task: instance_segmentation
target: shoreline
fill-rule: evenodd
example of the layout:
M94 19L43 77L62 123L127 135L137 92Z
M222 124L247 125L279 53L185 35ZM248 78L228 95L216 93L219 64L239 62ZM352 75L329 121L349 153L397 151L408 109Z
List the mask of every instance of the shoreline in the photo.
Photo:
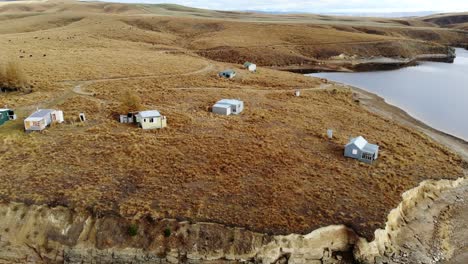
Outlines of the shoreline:
M468 142L460 138L436 129L413 117L409 113L398 107L387 103L383 97L360 88L336 82L329 81L335 85L351 89L354 97L366 110L421 132L443 146L459 155L462 160L465 176L459 179L463 183L459 187L449 188L445 190L440 189L435 197L426 201L414 198L409 198L418 188L408 190L403 194L401 204L389 213L385 229L379 229L375 231L375 238L372 242L359 241L355 247L354 256L356 260L365 260L369 263L378 263L371 260L377 257L391 261L388 263L407 263L421 261L434 261L439 263L450 264L466 263L468 259L464 242L468 236L468 229L466 229L466 222L468 203L468 196L466 182L468 178ZM421 197L432 197L431 191L421 183ZM409 216L407 211L402 208L414 203L414 208L410 210L415 216ZM387 251L385 244L393 245L394 250ZM415 206L419 203L426 204L427 209L421 209L425 206ZM392 228L392 222L399 222L396 228ZM407 212L402 216L398 215L401 210ZM459 181L449 181L451 185ZM418 235L417 241L413 238ZM435 184L443 183L439 181ZM367 256L358 256L362 254Z
M394 121L401 124L415 129L423 133L432 139L448 148L456 153L468 164L468 142L462 139L434 128L410 115L408 112L396 106L387 103L383 97L360 88L338 82L328 81L331 83L343 87L351 89L356 100L359 100L360 105L361 105L371 112Z

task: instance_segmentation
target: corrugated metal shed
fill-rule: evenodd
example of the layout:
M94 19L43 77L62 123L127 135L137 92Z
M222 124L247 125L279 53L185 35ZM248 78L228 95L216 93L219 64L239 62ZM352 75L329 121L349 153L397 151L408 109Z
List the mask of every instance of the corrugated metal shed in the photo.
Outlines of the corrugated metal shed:
M55 110L51 109L40 109L29 116L26 120L32 118L38 118L42 119L42 118L50 116Z

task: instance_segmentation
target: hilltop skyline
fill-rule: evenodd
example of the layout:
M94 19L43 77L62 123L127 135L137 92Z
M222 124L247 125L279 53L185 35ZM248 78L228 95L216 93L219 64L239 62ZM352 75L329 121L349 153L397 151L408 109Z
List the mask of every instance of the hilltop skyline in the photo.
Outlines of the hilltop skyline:
M176 4L193 7L220 10L234 10L239 11L248 10L252 10L270 12L296 12L319 13L400 13L425 12L429 11L438 12L457 12L468 11L468 2L460 0L440 1L431 0L427 1L417 0L406 1L400 0L393 1L389 0L376 1L366 0L352 0L345 2L337 0L321 0L317 1L305 0L294 0L290 1L280 0L273 0L269 1L263 0L255 1L255 3L246 0L218 2L205 0L102 0L106 2L139 3L156 4L165 3Z

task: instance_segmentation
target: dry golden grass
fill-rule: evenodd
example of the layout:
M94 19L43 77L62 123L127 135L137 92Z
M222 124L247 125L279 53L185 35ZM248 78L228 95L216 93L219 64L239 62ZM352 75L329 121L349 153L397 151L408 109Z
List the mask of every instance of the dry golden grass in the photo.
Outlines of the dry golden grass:
M254 75L239 65L213 61L204 57L204 49L227 45L227 50L236 50L243 46L242 52L212 57L227 62L252 58L264 65L296 63L346 51L372 55L382 51L390 54L404 47L409 52L420 52L439 45L425 44L418 48L416 41L386 42L395 37L333 29L328 25L274 25L270 23L230 22L206 19L105 15L98 15L81 12L81 20L40 31L26 33L18 23L18 33L10 32L0 23L0 42L0 61L21 57L18 64L36 85L32 94L12 93L0 94L0 105L7 105L17 110L19 119L0 126L0 199L88 208L98 213L114 212L129 218L149 213L157 216L218 222L273 233L305 232L330 224L347 224L366 237L371 237L373 230L383 224L389 211L399 203L401 193L425 179L455 178L462 175L461 160L452 153L421 134L365 110L353 100L351 91L329 86L324 90L319 80L305 76L262 68ZM146 132L130 124L119 124L113 115L122 111L122 96L128 91L141 99L142 109L156 109L168 117L168 128ZM53 126L42 133L23 134L22 118L30 114L37 106L64 109L66 123ZM351 136L362 135L381 146L380 160L374 165L370 166L343 157L343 146ZM245 102L246 110L239 116L217 116L207 111L212 104L222 98L239 98ZM233 67L239 75L232 80L217 78L217 71ZM362 41L383 40L382 44L368 43L348 48L348 44L338 43L348 39ZM80 112L85 112L89 121L78 125L75 121ZM336 137L331 141L326 138L327 128L334 128ZM93 95L76 94L72 89L80 83L82 90ZM302 97L292 96L295 89L302 89ZM18 17L11 20L26 21L26 29L33 23ZM264 38L265 47L248 47L252 45L263 45L259 38ZM312 41L318 45L308 48L303 45ZM129 100L126 106L135 105L138 100ZM338 42L325 46L324 41ZM49 21L42 16L38 21Z

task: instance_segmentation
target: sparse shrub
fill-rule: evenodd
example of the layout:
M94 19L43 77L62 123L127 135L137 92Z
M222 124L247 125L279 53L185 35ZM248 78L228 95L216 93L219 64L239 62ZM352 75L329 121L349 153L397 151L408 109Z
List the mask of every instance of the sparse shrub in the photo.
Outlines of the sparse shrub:
M0 66L0 90L3 92L14 91L31 92L31 86L29 85L25 74L16 62L9 62L4 66Z
M165 230L164 228L164 237L166 237L166 238L171 236L171 229L170 228L166 228Z
M136 236L138 233L138 226L135 224L131 224L128 228L128 234L132 237Z
M129 90L127 90L123 95L121 99L121 103L120 108L121 113L126 113L141 110L142 105L141 104L141 98L135 93Z

